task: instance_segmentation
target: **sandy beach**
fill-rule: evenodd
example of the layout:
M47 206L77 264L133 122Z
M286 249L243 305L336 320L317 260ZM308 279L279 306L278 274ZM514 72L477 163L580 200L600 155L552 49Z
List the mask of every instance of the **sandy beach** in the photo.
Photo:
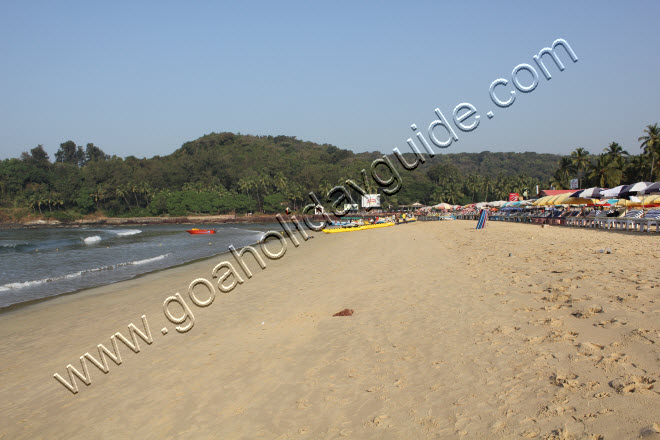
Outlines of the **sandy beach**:
M386 439L605 439L660 438L660 284L658 235L492 222L478 232L472 220L421 223L343 234L320 234L294 248L290 241L285 255L261 270L252 258L249 266L253 276L228 293L217 292L214 302L204 308L193 304L187 293L189 282L200 277L213 281L211 270L223 260L237 264L230 254L62 297L3 313L0 328L0 439L54 438ZM81 370L80 357L87 352L98 359L98 343L112 350L111 336L118 332L129 338L128 324L144 331L141 315L147 318L153 343L138 339L138 354L116 339L123 360L119 366L107 358L108 374L87 361L90 386L77 379L78 392L74 394L52 376L57 372L68 381L67 364ZM179 291L194 317L194 326L181 334L165 316L162 303ZM353 316L332 317L344 308L354 309ZM201 303L209 297L199 285L195 290ZM181 315L181 306L169 303L173 315Z

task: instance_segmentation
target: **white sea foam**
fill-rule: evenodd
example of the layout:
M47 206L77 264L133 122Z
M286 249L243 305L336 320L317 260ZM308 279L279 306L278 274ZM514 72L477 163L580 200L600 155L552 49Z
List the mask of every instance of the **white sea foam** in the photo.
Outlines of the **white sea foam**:
M265 234L265 232L264 231L252 230L244 228L240 228L234 227L231 229L235 229L244 232L248 233L261 234Z
M18 246L28 245L30 243L24 242L21 242L17 243L0 243L0 248L15 248Z
M92 236L84 238L83 241L86 244L91 244L96 243L101 241L101 237L97 235L98 236Z
M42 284L76 278L86 275L86 274L115 269L121 267L147 264L164 259L171 255L171 252L154 257L146 259L120 263L113 265L79 271L64 275L36 280L21 282L8 283L0 286L0 292L5 291L24 288Z
M142 231L138 229L119 229L117 230L109 230L109 232L111 232L117 235L118 236L129 236L138 234L142 233Z

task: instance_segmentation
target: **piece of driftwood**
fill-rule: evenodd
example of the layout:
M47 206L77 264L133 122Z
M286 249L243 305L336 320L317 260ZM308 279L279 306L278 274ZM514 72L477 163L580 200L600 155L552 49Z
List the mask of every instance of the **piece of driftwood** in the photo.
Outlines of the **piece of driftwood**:
M353 315L354 311L353 309L345 309L333 315L334 316L349 316Z

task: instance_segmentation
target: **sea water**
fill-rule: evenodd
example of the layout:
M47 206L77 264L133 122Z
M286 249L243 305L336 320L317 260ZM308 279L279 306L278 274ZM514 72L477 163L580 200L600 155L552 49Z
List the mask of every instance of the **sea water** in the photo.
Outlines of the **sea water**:
M237 248L258 242L266 231L280 229L279 225L252 224L246 225L155 225L128 227L100 227L96 226L72 228L0 229L0 308L18 303L57 295L128 279L145 273L178 265L227 252L230 244ZM192 235L185 231L194 227L204 229L216 228L216 235Z

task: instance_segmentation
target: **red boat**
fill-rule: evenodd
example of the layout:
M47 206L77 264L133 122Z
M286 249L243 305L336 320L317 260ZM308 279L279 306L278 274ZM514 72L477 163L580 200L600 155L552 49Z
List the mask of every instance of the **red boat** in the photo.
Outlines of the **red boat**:
M191 234L215 234L217 230L213 229L202 229L194 228L186 231Z

